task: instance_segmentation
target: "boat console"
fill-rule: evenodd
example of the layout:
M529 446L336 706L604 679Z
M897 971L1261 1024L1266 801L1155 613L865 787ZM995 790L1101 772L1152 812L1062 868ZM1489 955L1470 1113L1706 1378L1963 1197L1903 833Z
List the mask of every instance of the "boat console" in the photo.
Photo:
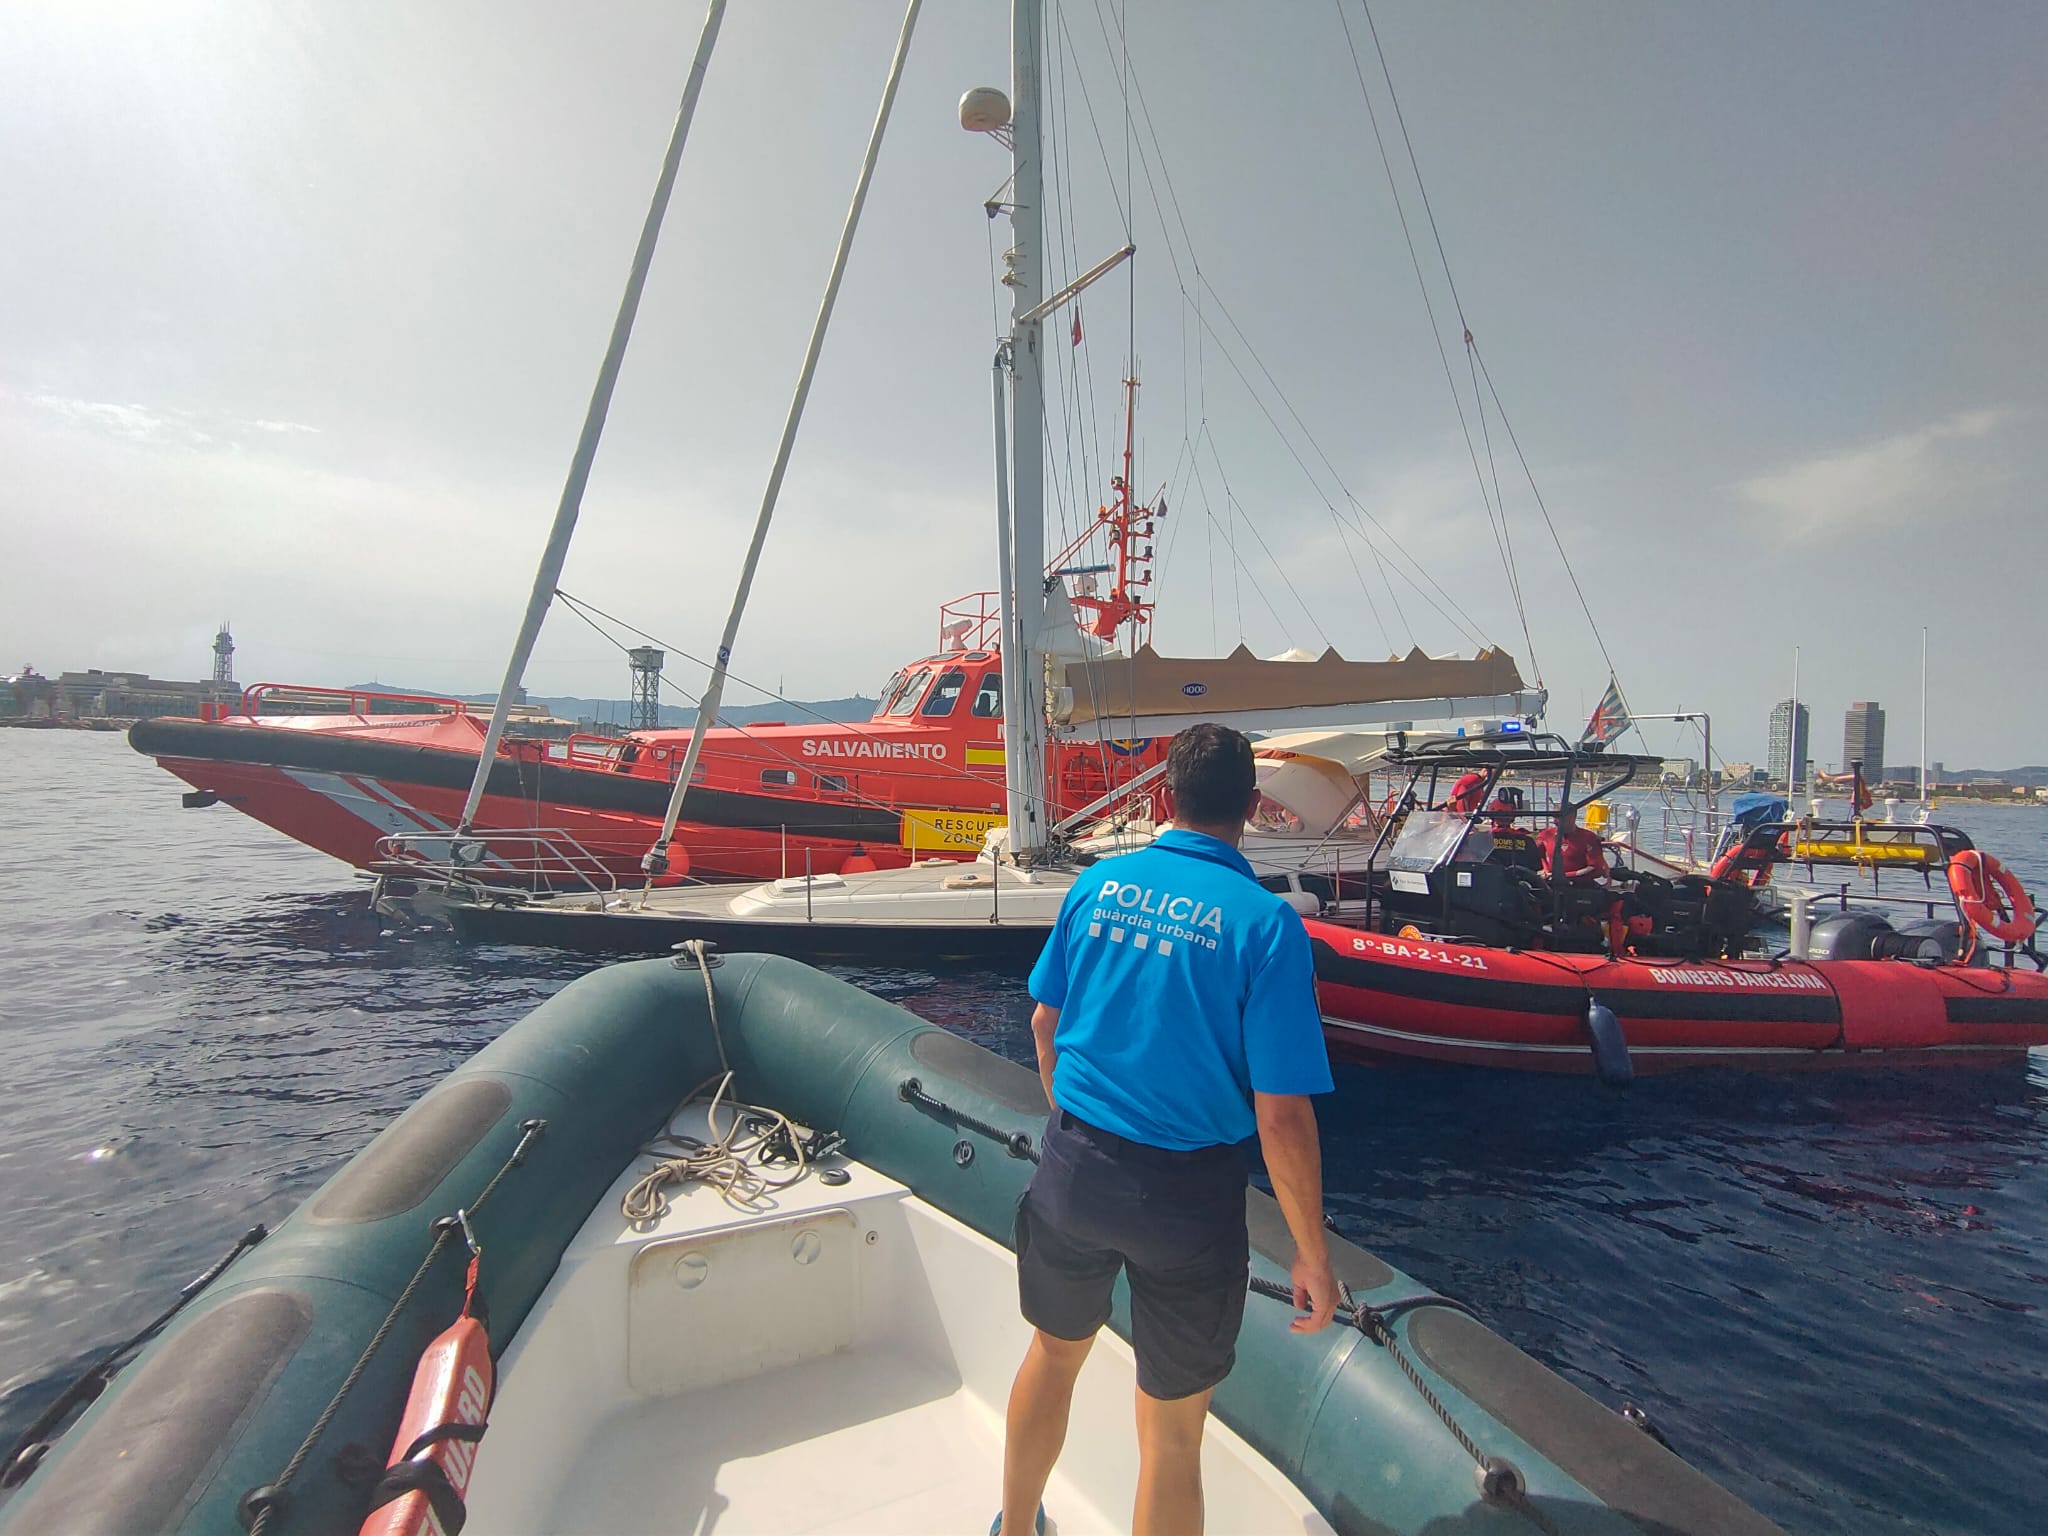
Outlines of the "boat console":
M1437 739L1394 749L1389 758L1408 770L1407 784L1372 855L1365 926L1396 935L1406 929L1488 946L1682 958L1739 958L1757 918L1753 893L1746 883L1690 876L1673 879L1625 866L1611 848L1601 848L1599 864L1572 865L1555 846L1585 807L1628 783L1654 760L1571 745L1556 736L1514 732L1481 738ZM1585 860L1594 840L1581 835L1576 859ZM1528 793L1541 787L1546 804L1531 805Z

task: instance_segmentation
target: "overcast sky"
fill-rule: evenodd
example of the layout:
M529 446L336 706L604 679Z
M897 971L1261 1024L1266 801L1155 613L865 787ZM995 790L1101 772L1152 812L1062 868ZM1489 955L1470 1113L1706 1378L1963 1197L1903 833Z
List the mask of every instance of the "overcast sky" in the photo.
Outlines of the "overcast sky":
M10 0L0 7L0 662L202 675L216 622L233 619L241 679L403 683L468 691L494 687L562 480L703 13L699 4ZM1377 0L1373 12L1464 313L1634 707L1711 709L1723 756L1762 757L1768 706L1790 688L1795 645L1819 761L1832 763L1851 699L1887 705L1894 763L1917 751L1920 626L1932 631L1932 756L1957 766L2048 762L2039 652L2048 341L2048 8L2037 4L1537 5ZM1067 0L1050 7L1056 277L1135 239L1138 260L1083 301L1084 343L1053 329L1063 379L1049 410L1056 530L1103 497L1128 334L1137 333L1141 486L1172 485L1159 541L1162 651L1334 645L1348 657L1502 644L1552 689L1554 721L1576 730L1608 669L1489 398L1482 432L1460 328L1359 5ZM902 14L894 0L735 0L710 74L563 586L698 655L713 648ZM988 366L996 326L990 261L1008 231L982 214L1008 157L955 123L962 89L1007 80L1007 5L938 0L927 5L734 668L800 698L872 691L897 662L934 648L938 602L994 582ZM625 667L611 645L558 608L528 676L534 691L619 696ZM1373 95L1473 441L1469 453L1361 94L1351 44ZM1528 624L1525 636L1485 502L1497 472Z

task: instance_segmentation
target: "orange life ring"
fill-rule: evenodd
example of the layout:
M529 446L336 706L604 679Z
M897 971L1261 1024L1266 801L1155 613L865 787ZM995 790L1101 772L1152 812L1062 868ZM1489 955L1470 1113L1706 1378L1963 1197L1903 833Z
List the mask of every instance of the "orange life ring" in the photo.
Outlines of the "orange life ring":
M420 1536L461 1528L462 1504L486 1421L495 1380L486 1330L477 1318L465 1314L427 1346L415 1375L386 1473L376 1490L379 1501L361 1527L359 1536Z
M1715 880L1729 880L1739 877L1752 888L1760 889L1770 883L1773 864L1768 860L1749 872L1738 871L1737 867L1749 845L1746 838L1726 851L1711 868L1709 878ZM1791 845L1791 833L1779 833L1776 843L1776 857L1789 857Z
M1963 914L1987 935L2009 944L2022 944L2032 937L2037 924L2034 903L2017 878L1991 855L1972 849L1957 854L1950 862L1948 872L1949 885Z
M1737 868L1747 848L1746 841L1736 845L1721 856L1711 868L1709 878L1715 881L1739 881L1755 889L1761 889L1770 882L1772 866L1768 861L1746 872Z

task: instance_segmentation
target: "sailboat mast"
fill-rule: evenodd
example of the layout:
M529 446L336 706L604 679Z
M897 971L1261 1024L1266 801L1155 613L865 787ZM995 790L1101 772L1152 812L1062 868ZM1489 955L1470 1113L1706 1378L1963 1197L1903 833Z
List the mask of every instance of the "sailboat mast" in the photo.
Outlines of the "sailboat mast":
M897 93L922 1L908 0L904 19L798 379L707 685L700 699L695 724L672 789L658 838L641 862L650 879L669 872L668 854L685 798L709 732L716 721L732 653L795 442Z
M575 452L479 755L478 764L457 824L457 834L468 833L478 812L514 700L560 576L579 515L583 497L708 66L724 14L726 0L711 0L660 172ZM460 847L451 847L452 856L461 859Z
M1788 732L1787 757L1787 795L1789 800L1796 792L1800 781L1798 749L1799 734L1798 729L1800 648L1795 646L1790 705L1787 728Z
M1927 767L1928 761L1927 672L1927 653L1928 629L1923 625L1922 634L1920 690L1920 714L1921 734L1919 764L1919 799L1924 807L1928 799Z
M1015 655L1018 689L1006 697L1004 712L1007 809L1012 856L1034 853L1045 845L1044 642L1046 603L1042 448L1043 440L1042 320L1033 316L1044 295L1043 181L1040 97L1042 18L1040 0L1012 0L1012 248L1007 254L1004 281L1012 291L1011 367L1011 584L1003 596L1009 608L1002 637L1006 655Z

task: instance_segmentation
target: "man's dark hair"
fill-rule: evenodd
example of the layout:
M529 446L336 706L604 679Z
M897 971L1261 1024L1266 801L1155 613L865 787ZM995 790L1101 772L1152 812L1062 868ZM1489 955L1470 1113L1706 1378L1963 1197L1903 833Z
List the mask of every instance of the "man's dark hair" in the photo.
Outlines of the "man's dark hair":
M1174 802L1176 820L1181 823L1230 824L1243 818L1256 788L1256 769L1251 743L1244 734L1225 726L1206 722L1187 727L1174 736L1169 747L1166 776Z

